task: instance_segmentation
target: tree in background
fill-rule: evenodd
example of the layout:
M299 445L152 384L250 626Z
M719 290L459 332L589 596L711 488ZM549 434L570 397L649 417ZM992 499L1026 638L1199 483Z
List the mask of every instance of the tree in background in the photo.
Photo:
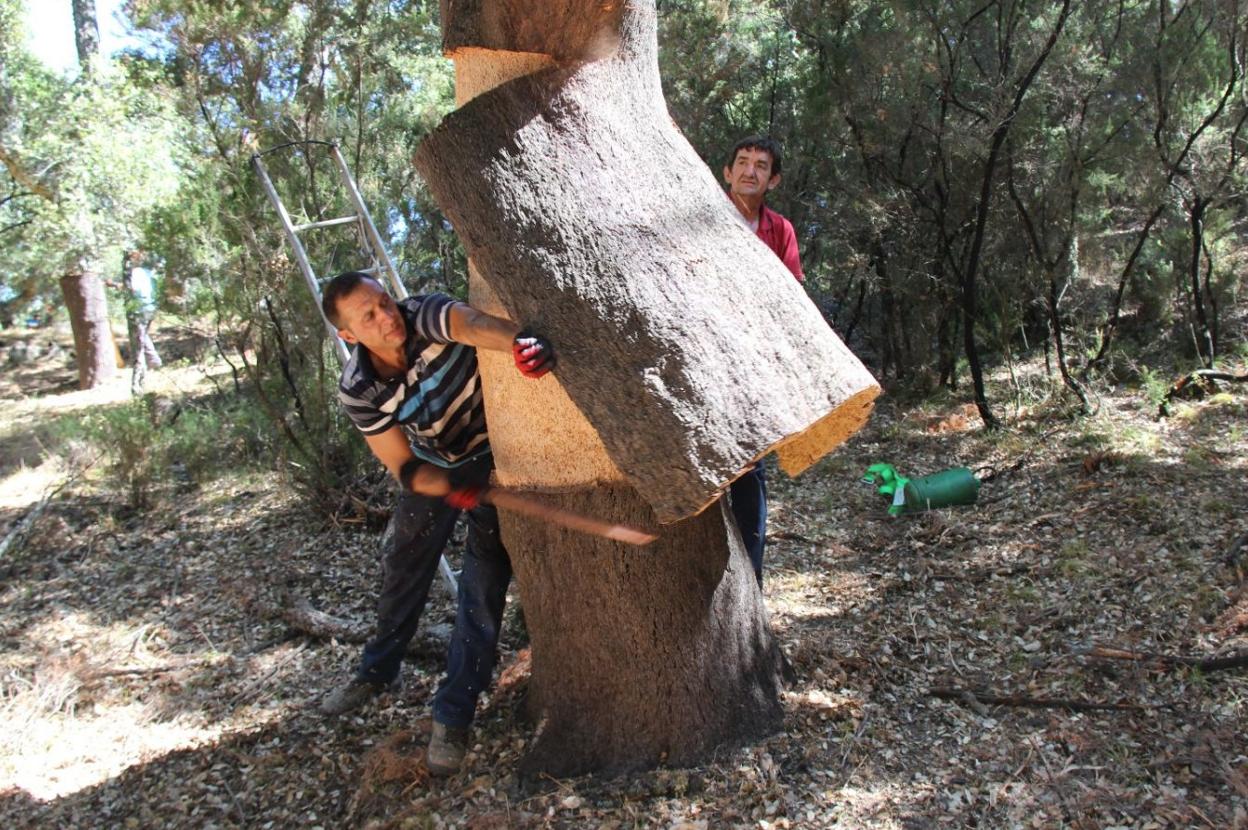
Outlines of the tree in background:
M115 351L102 281L103 269L121 261L121 251L137 246L144 224L154 211L177 197L182 171L179 136L183 127L163 90L126 74L122 68L91 53L80 51L81 73L71 81L51 73L21 49L20 38L8 39L11 58L3 78L6 106L2 141L3 159L12 181L36 197L22 200L23 224L7 237L0 254L2 270L26 286L21 293L33 294L32 286L59 285L74 331L80 386L89 389L116 373ZM92 36L93 20L80 16L75 19L80 49L98 48L98 34ZM75 15L93 15L92 3L75 4Z
M376 479L375 466L336 405L337 367L317 311L289 253L278 221L249 165L252 153L294 141L338 141L400 272L412 291L435 288L463 295L467 286L463 252L409 163L420 139L453 104L450 64L441 57L436 2L328 2L237 3L227 10L156 0L135 7L135 23L170 46L161 67L198 148L195 178L185 184L184 199L157 214L147 246L167 259L170 277L186 286L186 308L217 320L217 346L271 417L279 437L279 467L290 472L314 505L331 512L358 510L361 480ZM294 150L265 158L288 210L307 221L351 213L326 155ZM303 238L315 269L323 276L361 267L363 254L345 233L321 232Z
M1244 215L1240 75L1244 10L1239 3L1093 0L1071 5L1060 34L1035 76L1029 74L1063 6L1024 0L911 4L792 2L661 4L665 84L673 115L712 165L714 150L741 132L770 131L785 144L794 168L776 202L797 226L811 296L882 375L924 391L935 381L952 389L972 353L1009 366L1015 353L1061 336L1066 370L1054 373L1077 399L1091 369L1104 370L1121 315L1141 340L1156 341L1155 321L1180 314L1185 326L1161 334L1171 348L1188 349L1198 339L1206 362L1219 316L1213 306L1233 304L1237 288L1230 229ZM1196 257L1205 223L1192 221L1192 208L1212 205L1215 245ZM1025 214L1009 192L1011 185L1024 200ZM991 166L995 138L1004 140ZM979 333L968 341L967 320Z
M1171 261L1185 263L1157 268L1174 273L1176 293L1191 301L1184 311L1189 325L1179 341L1190 337L1202 362L1211 366L1215 351L1216 307L1211 318L1204 305L1211 289L1212 260L1204 280L1201 276L1206 220L1210 207L1229 208L1242 218L1244 206L1236 184L1243 178L1245 109L1243 101L1245 9L1237 2L1227 4L1192 0L1174 5L1160 1L1143 16L1136 58L1144 67L1135 94L1149 105L1136 127L1137 156L1147 174L1141 178L1151 186L1139 193L1146 214L1123 264L1092 366L1105 363L1118 329L1128 289L1139 280L1138 267L1149 258L1146 246L1157 236L1170 237L1177 224L1183 226L1189 244L1177 247Z

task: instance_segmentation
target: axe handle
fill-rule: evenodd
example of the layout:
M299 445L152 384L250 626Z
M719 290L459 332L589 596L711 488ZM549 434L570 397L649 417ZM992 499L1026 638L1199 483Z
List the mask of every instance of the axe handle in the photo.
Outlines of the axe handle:
M581 532L637 546L646 545L656 540L658 536L626 525L616 524L556 507L539 499L505 488L490 486L481 493L480 500L497 507Z

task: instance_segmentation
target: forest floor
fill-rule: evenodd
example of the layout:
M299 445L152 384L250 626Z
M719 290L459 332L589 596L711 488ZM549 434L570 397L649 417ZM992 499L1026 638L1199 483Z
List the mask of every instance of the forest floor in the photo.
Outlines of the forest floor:
M1005 431L985 433L972 408L951 399L905 406L884 398L866 430L796 481L774 473L765 595L773 627L797 673L783 697L784 731L687 769L662 769L614 778L589 776L522 787L514 772L530 732L522 716L523 633L512 609L504 633L501 680L481 705L473 748L461 775L431 780L420 761L452 602L435 586L422 640L405 666L406 686L349 717L326 720L314 704L349 673L360 646L301 634L280 613L298 598L365 631L379 577L377 534L311 518L276 473L242 467L208 482L173 481L144 512L128 507L124 494L57 440L53 420L126 400L126 378L93 394L73 392L72 366L57 354L5 368L0 386L0 539L33 515L0 562L0 827L245 827L678 828L1175 827L1248 828L1248 668L1203 669L1155 655L1205 659L1248 651L1248 388L1176 404L1166 420L1143 390L1103 390L1097 417L1078 418L1054 398L1011 409ZM912 477L959 465L996 468L975 505L895 518L861 477L868 465L883 460ZM159 372L152 385L171 397L211 392L203 369L183 363ZM1028 383L1044 385L1043 365L1021 368Z

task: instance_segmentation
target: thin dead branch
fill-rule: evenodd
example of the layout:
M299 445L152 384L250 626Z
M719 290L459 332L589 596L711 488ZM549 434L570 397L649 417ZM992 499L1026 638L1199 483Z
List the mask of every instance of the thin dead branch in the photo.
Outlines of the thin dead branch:
M965 581L973 583L979 583L995 578L1008 578L1032 572L1032 566L1027 564L1017 564L1013 566L982 569L960 573L950 572L933 572L929 574L929 579L933 581Z
M202 668L218 664L224 661L220 655L204 659L185 660L152 666L130 667L115 669L102 669L89 672L82 677L83 683L90 683L101 680L111 678L133 676L145 677L168 673L190 668Z
M80 468L71 471L53 486L46 491L38 503L33 507L19 520L12 527L0 543L0 560L20 541L24 541L25 536L38 518L52 501L63 491L94 466L101 456L97 455Z
M978 468L974 472L982 485L988 483L1005 474L1015 472L1022 468L1032 457L1038 449L1048 445L1049 439L1059 431L1062 427L1055 427L1048 430L1033 440L1029 448L1011 465L999 469L993 465L988 465Z
M318 639L333 639L346 643L362 643L368 641L370 634L369 627L316 609L306 598L294 597L279 609L277 616L294 629Z
M241 603L253 613L263 618L281 621L293 631L316 640L335 640L342 643L358 644L368 642L373 632L370 625L334 615L315 608L307 598L294 595L283 595L276 602L253 595L242 595ZM449 627L442 625L422 626L420 635L409 644L407 653L424 656L442 656L442 650L449 635Z
M928 696L970 705L973 700L975 703L999 706L1030 708L1059 709L1081 712L1086 711L1140 711L1155 707L1129 703L1102 703L1056 698L1039 698L1017 695L997 695L978 690L950 687L934 687L928 690Z
M50 493L46 495L19 520L13 526L0 543L0 558L4 557L17 541L24 538L29 529L46 508L54 494Z
M1151 664L1154 669L1195 668L1204 673L1208 673L1248 666L1248 651L1243 651L1221 657L1192 657L1145 652L1100 645L1094 645L1083 655L1094 659L1127 661Z

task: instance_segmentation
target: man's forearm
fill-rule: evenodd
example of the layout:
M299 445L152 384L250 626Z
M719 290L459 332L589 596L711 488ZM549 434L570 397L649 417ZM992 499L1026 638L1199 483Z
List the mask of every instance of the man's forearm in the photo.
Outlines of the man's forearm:
M444 495L447 491L445 473L432 465L419 462L412 452L406 437L397 425L379 433L364 435L365 441L374 455L392 475L408 490L434 496Z
M413 456L397 470L396 477L405 490L416 493L433 496L445 496L450 490L446 472L434 465L421 461Z
M450 334L455 341L480 348L499 351L507 351L511 349L514 340L521 328L511 321L485 313L465 304L460 303L452 307L450 315Z

